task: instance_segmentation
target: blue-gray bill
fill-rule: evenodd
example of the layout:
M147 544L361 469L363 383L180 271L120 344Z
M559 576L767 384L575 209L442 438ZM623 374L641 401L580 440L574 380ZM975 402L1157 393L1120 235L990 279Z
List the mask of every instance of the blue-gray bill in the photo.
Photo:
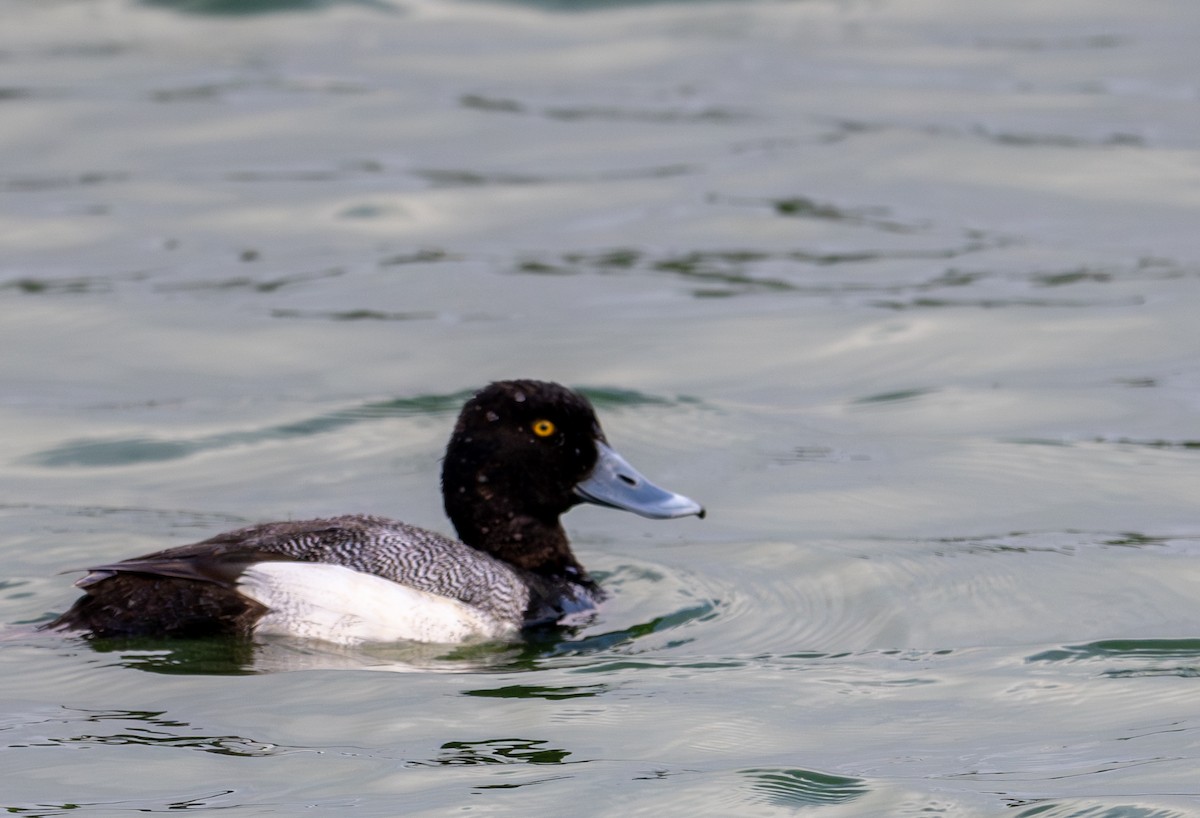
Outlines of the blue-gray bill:
M693 515L703 518L706 512L702 506L689 498L660 488L642 475L610 447L598 440L597 445L599 459L591 474L575 487L575 493L587 502L630 511L645 517L660 519L676 518Z

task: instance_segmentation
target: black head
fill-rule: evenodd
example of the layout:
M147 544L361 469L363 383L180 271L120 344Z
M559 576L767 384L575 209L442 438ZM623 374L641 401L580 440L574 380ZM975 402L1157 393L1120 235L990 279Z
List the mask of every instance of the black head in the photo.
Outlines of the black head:
M596 440L604 440L591 404L580 395L558 384L526 380L493 382L467 402L460 414L443 463L443 485L447 513L457 526L484 506L494 506L496 510L552 521L582 499L574 495L573 487L593 470L597 459ZM470 544L469 532L459 531L461 537Z
M704 514L699 504L657 488L635 471L608 447L592 407L585 397L557 383L528 380L492 382L467 402L458 419L443 462L442 485L446 512L464 542L526 569L541 571L576 566L559 523L559 516L578 503L588 501L658 517Z

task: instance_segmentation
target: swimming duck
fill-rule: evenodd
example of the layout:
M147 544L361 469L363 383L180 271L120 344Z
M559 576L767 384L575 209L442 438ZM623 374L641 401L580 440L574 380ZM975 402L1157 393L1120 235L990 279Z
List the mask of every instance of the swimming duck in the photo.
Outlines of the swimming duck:
M459 415L443 460L442 489L445 510L459 535L457 540L391 519L361 515L259 524L223 533L206 540L92 568L75 584L85 592L66 613L44 627L82 631L98 637L130 636L283 635L315 638L342 644L407 640L444 643L513 637L524 627L557 622L566 615L594 607L604 594L573 555L559 517L583 501L661 519L706 514L698 503L650 483L609 446L587 398L559 384L528 379L493 382L468 400Z

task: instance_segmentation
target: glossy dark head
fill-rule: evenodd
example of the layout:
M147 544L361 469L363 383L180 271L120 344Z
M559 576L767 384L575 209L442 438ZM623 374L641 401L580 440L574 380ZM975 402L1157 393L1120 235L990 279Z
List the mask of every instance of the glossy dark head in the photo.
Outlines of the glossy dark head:
M579 502L592 502L654 517L672 517L704 513L698 504L652 485L609 448L590 403L581 395L556 383L528 380L492 382L466 403L459 417L444 460L442 477L445 508L462 541L520 564L522 560L512 553L518 544L540 536L539 527L561 533L557 518Z
M482 507L501 503L505 510L552 520L579 501L572 488L593 470L597 459L596 439L603 439L595 414L585 398L557 384L525 380L496 382L483 389L467 402L458 418L443 464L443 484L447 512L457 526L459 519Z

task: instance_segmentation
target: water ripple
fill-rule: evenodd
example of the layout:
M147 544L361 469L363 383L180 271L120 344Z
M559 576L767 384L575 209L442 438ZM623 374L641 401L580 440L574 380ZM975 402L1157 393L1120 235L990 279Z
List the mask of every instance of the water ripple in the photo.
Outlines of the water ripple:
M28 455L26 462L49 468L74 467L108 467L182 459L203 451L324 434L366 421L388 418L442 415L457 412L475 390L469 389L447 394L435 394L368 402L304 419L250 430L237 430L199 437L174 439L143 437L74 440ZM655 406L697 402L685 397L665 398L634 390L611 387L580 387L580 391L600 409L610 407ZM340 316L340 320L386 317L395 318L395 315L357 314ZM408 314L406 320L415 316Z
M274 755L280 750L274 744L234 735L200 735L197 729L186 723L165 716L165 711L117 710L89 710L65 708L59 712L32 718L27 714L18 721L10 721L0 724L0 733L5 747L11 749L35 747L131 745L192 750L226 756L259 757Z
M688 573L645 564L626 563L608 571L600 570L593 572L612 597L580 627L569 628L557 627L535 631L527 635L527 647L516 665L530 669L567 663L583 672L608 672L631 663L679 662L680 656L670 657L664 653L688 644L696 637L697 629L720 618L727 607L728 587Z
M138 437L102 440L87 439L71 441L30 455L27 460L36 465L54 468L71 466L104 467L180 459L202 451L315 435L332 431L368 420L390 417L405 417L447 413L458 410L473 391L463 391L449 394L420 396L365 403L309 418L253 430L240 430L187 439L169 439Z
M790 807L805 807L845 803L859 798L869 790L865 782L859 779L800 769L778 768L760 768L740 771L754 795L773 804Z
M731 123L748 119L749 115L744 112L724 107L712 106L661 105L656 107L636 107L626 104L538 104L514 98L478 93L462 95L459 102L464 108L491 113L538 116L558 121L604 120L661 123Z
M1200 639L1145 639L1105 640L1045 650L1027 657L1026 663L1087 662L1101 662L1120 664L1100 672L1100 676L1106 678L1168 677L1189 678L1200 678Z
M64 803L44 802L23 804L11 803L0 803L0 810L10 814L33 816L37 818L50 818L54 816L78 815L80 810L91 811L95 814L128 814L136 812L150 813L212 808L217 809L238 806L230 803L228 796L234 795L236 791L232 789L220 789L201 793L167 798L123 798L113 801L92 801L74 800Z
M1141 804L1123 799L1112 799L1105 801L1083 800L1075 800L1042 802L1026 808L1015 814L1014 818L1192 818L1196 814L1194 807L1184 809L1150 804Z

